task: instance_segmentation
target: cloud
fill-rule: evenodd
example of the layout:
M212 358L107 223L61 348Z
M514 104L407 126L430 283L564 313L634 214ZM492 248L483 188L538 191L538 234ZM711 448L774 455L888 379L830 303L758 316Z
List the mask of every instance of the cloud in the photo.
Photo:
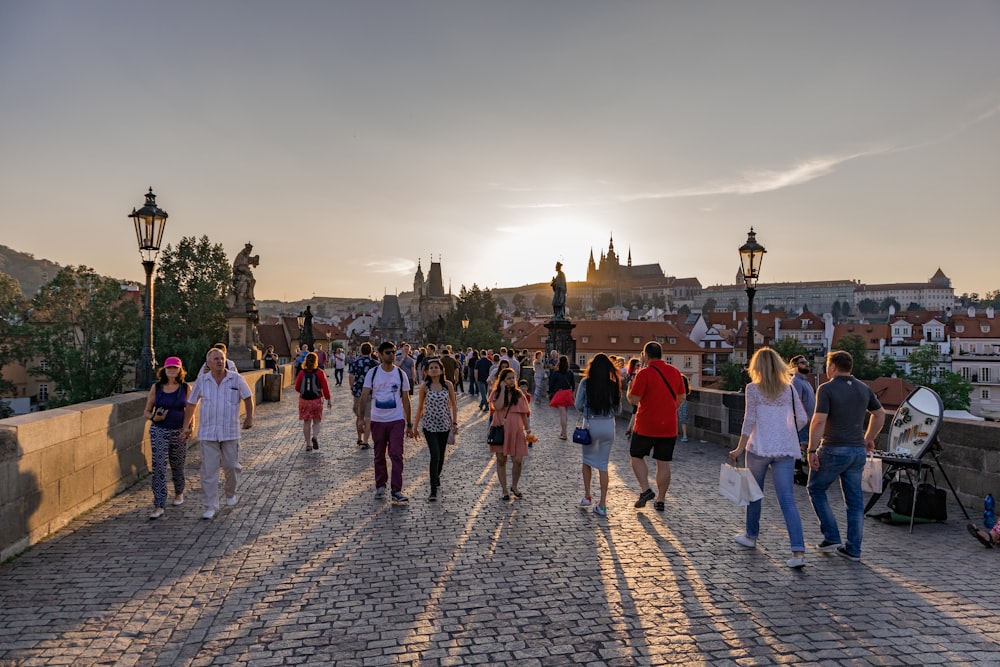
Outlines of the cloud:
M383 259L367 262L364 266L373 273L387 273L394 274L415 271L415 264L412 260L403 258L391 258L389 259Z
M748 195L769 192L806 183L832 173L840 165L857 158L884 152L886 148L844 155L812 157L780 170L768 169L748 170L735 179L716 181L688 187L621 196L619 200L627 202L642 200L680 198L719 195Z

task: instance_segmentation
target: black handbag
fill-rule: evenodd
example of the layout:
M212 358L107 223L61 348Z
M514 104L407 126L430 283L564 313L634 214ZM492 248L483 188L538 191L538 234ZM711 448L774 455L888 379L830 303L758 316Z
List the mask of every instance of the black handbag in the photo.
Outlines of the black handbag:
M892 482L890 489L890 498L887 506L896 513L906 516L912 515L916 518L940 521L947 520L947 495L945 490L936 487L936 478L932 470L928 468L935 483L926 482L926 473L923 481L916 486L916 501L914 506L914 488L911 483L902 481Z
M495 446L504 445L505 435L504 425L502 423L498 425L490 425L487 436L487 444ZM504 422L511 408L509 406L504 416Z

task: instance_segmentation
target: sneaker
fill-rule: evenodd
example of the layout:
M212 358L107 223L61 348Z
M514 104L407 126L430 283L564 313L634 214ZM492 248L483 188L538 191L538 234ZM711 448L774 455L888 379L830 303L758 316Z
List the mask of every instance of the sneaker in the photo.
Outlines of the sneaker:
M172 502L173 506L179 506L183 504L184 502L184 498L183 494L177 494Z
M151 521L159 518L163 516L164 512L164 508L155 508L153 512L148 517Z
M842 546L837 546L836 553L852 561L856 562L860 562L861 559L859 555L857 556L851 554L847 552L846 548Z
M216 511L215 509L210 508L206 509L201 518L205 520L210 520L214 518Z
M661 512L665 511L665 502L663 501L658 501L654 502L654 509L657 511Z
M375 498L378 499L383 499L385 496L385 491L386 493L385 487L377 487L375 494Z
M638 499L633 506L636 508L641 508L645 506L649 500L655 499L655 493L651 489L647 489L640 494Z
M595 504L593 508L593 513L599 516L603 517L607 517L607 510L606 506L601 506Z
M804 557L793 557L787 561L786 564L789 568L800 569L804 567L806 563Z
M408 498L398 491L394 491L391 495L393 505L394 504L398 504L400 505L408 503Z
M689 440L688 436L683 436L681 439L682 442L688 442Z
M583 497L578 504L578 507L583 508L588 508L592 506L592 501L591 497Z
M431 502L436 502L437 500L437 492L435 491L431 491L430 496L429 494L428 501Z
M818 551L827 553L836 551L838 549L842 547L840 543L829 542L825 540L816 546L816 548Z
M313 450L317 450L319 449L319 445L318 440L316 437L312 437L311 440L312 444L312 448Z
M746 548L751 549L755 548L756 544L756 540L748 537L744 534L740 534L734 537L734 541L739 545Z
M230 497L227 497L225 502L227 506L235 506L240 498L236 495L234 495Z

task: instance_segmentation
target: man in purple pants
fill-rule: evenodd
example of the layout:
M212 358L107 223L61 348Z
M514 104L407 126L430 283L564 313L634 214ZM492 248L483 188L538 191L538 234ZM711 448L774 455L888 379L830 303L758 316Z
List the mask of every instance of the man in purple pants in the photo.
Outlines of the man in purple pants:
M370 406L371 428L374 450L374 468L377 500L384 498L388 479L386 460L387 451L392 464L391 499L394 504L406 504L408 499L402 492L402 481L404 446L404 437L414 437L409 392L410 386L408 378L395 364L395 344L385 341L378 347L379 365L368 371L365 376L361 400L362 408Z

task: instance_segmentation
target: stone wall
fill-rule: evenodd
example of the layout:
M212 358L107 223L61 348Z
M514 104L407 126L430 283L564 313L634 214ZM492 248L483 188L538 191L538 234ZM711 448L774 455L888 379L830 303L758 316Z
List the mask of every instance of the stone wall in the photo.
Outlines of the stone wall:
M82 514L147 476L152 465L147 423L143 416L146 392L132 392L103 399L0 420L0 561L6 560L57 531ZM257 403L262 400L264 371L252 371L243 375L255 392ZM282 368L282 385L292 384L292 366Z

